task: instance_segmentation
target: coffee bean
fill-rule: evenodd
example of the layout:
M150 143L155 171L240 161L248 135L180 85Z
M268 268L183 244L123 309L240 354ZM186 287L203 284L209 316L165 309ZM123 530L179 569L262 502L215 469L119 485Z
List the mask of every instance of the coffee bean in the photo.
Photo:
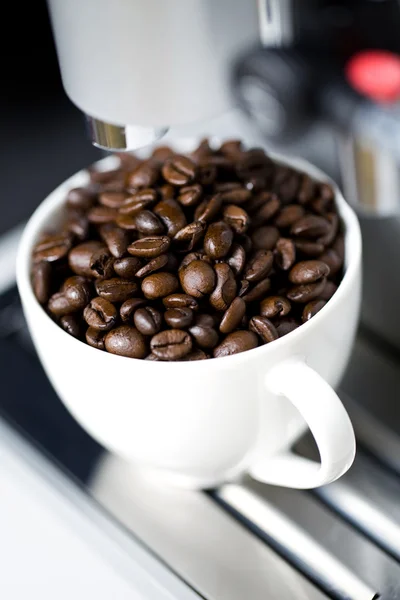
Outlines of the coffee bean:
M90 189L80 187L72 189L68 192L66 199L67 205L72 208L84 211L88 211L94 203L96 198L96 194L94 194Z
M220 323L219 329L222 333L227 334L231 332L237 328L240 324L245 314L246 310L246 304L242 298L236 297L232 302L225 312Z
M152 157L154 159L158 162L162 164L164 161L174 155L174 152L170 147L166 146L159 146L153 150Z
M293 331L298 328L301 323L295 319L291 317L285 317L275 321L275 326L278 333L279 337L282 337Z
M195 206L200 202L202 195L203 191L201 185L197 184L193 184L193 185L180 188L179 194L177 199L179 203L186 207L190 207Z
M228 356L252 349L257 347L258 343L256 334L250 331L236 331L227 335L223 341L214 349L213 355L215 358Z
M308 204L314 197L316 192L316 188L315 183L307 174L301 176L300 183L300 187L298 193L298 199L301 204Z
M190 335L185 331L177 329L171 329L160 332L151 339L150 347L151 346L152 353L162 360L179 360L192 351L192 340Z
M253 283L265 278L270 272L272 268L274 258L273 253L269 250L257 250L247 264L246 268L244 272L244 278Z
M189 295L179 293L175 293L163 298L163 302L164 306L168 309L181 308L189 308L195 311L199 308L197 300L193 297Z
M108 223L103 225L99 228L99 232L102 238L106 244L111 254L116 258L120 258L126 253L130 240L129 235L127 231L120 228L114 223Z
M242 153L240 158L236 163L236 172L239 179L245 180L258 175L266 176L269 172L273 164L271 160L266 155L263 149L255 148Z
M123 204L120 206L119 211L120 215L125 215L134 216L143 210L148 209L151 205L155 203L157 199L157 191L151 188L146 188L137 191L132 195L124 200Z
M107 183L114 183L121 180L124 176L124 172L120 169L114 169L106 171L98 170L90 166L88 170L90 179L92 183L100 184L102 186Z
M339 255L334 248L328 248L324 253L320 255L319 259L325 263L328 267L330 271L330 275L333 276L339 272L343 265L343 261Z
M89 265L92 276L96 278L107 278L112 277L113 271L114 258L110 254L107 248L104 247L97 250L91 256Z
M134 314L133 320L135 325L139 332L145 335L149 335L153 336L160 331L162 322L162 315L158 310L150 306L146 306L148 307L138 308Z
M337 214L333 213L326 213L325 218L330 222L330 229L327 234L317 239L317 241L325 246L329 246L335 239L337 235L339 226L339 218Z
M175 189L172 185L168 184L162 184L158 189L159 194L163 200L172 199L174 198L175 194Z
M42 262L52 262L59 261L67 255L71 247L72 243L71 236L66 233L62 234L47 235L39 242L35 246L33 250L33 260L35 263Z
M222 181L220 182L215 182L214 188L216 192L223 192L241 189L243 189L243 184L237 181Z
M325 216L332 208L332 201L326 199L321 196L316 198L310 203L310 206L314 212L322 216Z
M132 215L118 214L118 215L115 220L116 225L122 229L129 231L136 231L137 227L136 226L136 215Z
M219 151L230 159L235 160L239 159L243 151L244 151L243 144L240 140L236 140L232 139L233 140L228 140L221 144Z
M120 208L123 204L127 197L127 194L123 192L104 192L99 195L99 203L104 206L116 209Z
M69 210L67 220L65 227L66 232L72 235L80 241L84 241L88 237L89 231L89 222L87 218L84 214L77 210Z
M70 314L75 311L70 302L62 292L57 292L50 297L48 304L48 308L50 312L57 316L61 316L65 315Z
M169 237L173 237L182 229L187 225L187 220L179 204L173 199L166 200L162 200L155 206L154 211L167 229Z
M227 258L227 262L233 271L235 275L240 275L244 268L246 260L246 254L243 248L240 244L234 243L231 248L231 255Z
M192 262L196 260L201 260L207 262L208 264L212 264L212 261L210 257L202 251L199 251L195 252L191 252L185 255L181 262L179 266L179 271L187 266Z
M210 349L214 348L218 344L219 338L217 331L210 326L198 324L194 324L189 330L197 345L201 348L206 349Z
M179 271L180 282L183 289L187 294L197 298L201 298L205 295L211 294L214 289L216 278L214 269L206 262L201 260L195 260L187 266Z
M149 161L144 161L137 166L133 171L128 174L127 181L127 188L149 188L156 184L159 177L159 170L153 162Z
M207 328L213 328L217 326L219 326L219 319L218 315L214 314L213 315L205 313L200 313L195 316L195 324Z
M209 256L213 259L220 259L224 257L229 253L233 240L233 230L223 221L219 221L211 224L207 229L204 241L204 249Z
M61 290L73 309L71 312L82 310L89 302L93 295L92 291L92 287L88 279L81 276L72 276L67 279L62 286Z
M150 258L154 258L159 256L167 251L170 245L170 238L167 236L151 236L143 238L132 243L128 248L128 252L132 255L138 257Z
M331 226L328 220L320 216L310 214L305 216L301 218L292 225L291 230L291 234L297 236L304 236L308 238L317 238L321 236L324 236L329 233Z
M296 204L290 204L283 207L278 214L275 219L275 225L280 228L286 228L290 227L295 224L298 220L304 216L305 212L304 208Z
M203 360L209 358L206 353L202 350L197 349L191 352L179 360L184 361L190 361Z
M90 267L91 263L91 259L94 252L100 249L107 249L104 243L97 241L87 241L89 242L84 242L76 246L69 252L68 259L69 266L72 271L78 275L90 277L94 275Z
M289 271L289 282L296 284L300 284L313 283L329 275L330 270L328 265L324 262L320 260L310 260L306 261L300 261Z
M208 200L204 200L196 209L194 215L195 219L203 222L208 223L214 219L218 214L222 206L222 198L220 194L216 194Z
M194 315L193 311L189 308L181 307L183 308L172 308L167 310L164 315L164 318L166 322L170 327L178 329L185 329L190 326L193 320Z
M122 325L107 333L105 337L105 349L110 353L131 358L136 358L143 359L147 354L147 346L144 336L134 327L127 325Z
M126 323L132 320L134 314L137 309L143 306L147 303L146 299L137 297L127 299L121 306L120 309L120 315L122 322Z
M280 238L276 244L274 256L276 265L283 271L288 271L293 265L296 259L296 248L294 243L291 239L285 238Z
M215 265L214 269L216 274L216 286L210 297L210 303L215 310L220 311L225 311L229 306L235 297L237 292L237 286L234 274L228 264L224 263L220 263Z
M71 314L65 315L60 318L60 324L63 329L70 335L76 338L79 338L81 334L80 320L78 319L76 315Z
M142 282L142 290L146 298L151 299L163 298L175 292L179 287L178 279L173 274L166 272L157 272L145 278Z
M321 299L327 301L333 296L336 291L338 286L331 281L327 280L324 288L319 297Z
M244 295L242 295L243 300L247 303L255 301L260 299L264 297L271 288L271 281L268 277L258 282L255 286L250 288Z
M215 165L209 163L207 164L199 164L197 170L197 179L199 183L203 186L208 186L212 185L215 180L217 176L217 169Z
M125 279L133 279L138 271L141 269L142 263L140 259L132 256L133 257L124 257L114 261L113 266L114 270L116 274Z
M104 338L106 334L104 331L101 331L90 326L87 330L85 335L87 343L91 346L98 349L103 350L105 349Z
M302 321L305 322L309 320L314 316L325 306L326 302L325 300L317 299L310 301L304 308L302 314Z
M321 295L325 286L326 280L322 279L314 283L303 284L297 285L291 288L287 293L287 297L294 302L299 303L307 303Z
M212 155L212 151L210 147L208 138L203 138L205 139L202 139L198 146L190 155L195 162L199 162L199 161Z
M251 191L243 187L236 187L232 189L219 192L223 203L239 205L246 203L250 199L251 195Z
M272 219L280 209L280 201L275 193L271 193L268 200L259 208L252 218L252 224L255 226L259 226L267 222Z
M270 296L261 301L260 306L260 315L269 319L279 316L283 317L289 313L291 309L291 305L288 299L282 296Z
M112 222L117 218L118 214L117 209L99 205L100 206L94 206L88 213L88 219L90 223L96 224L100 224Z
M196 175L196 164L186 156L176 155L165 161L165 162L162 168L162 174L165 180L173 185L184 186L192 182Z
M113 303L123 302L134 295L138 290L138 286L137 283L131 280L126 280L119 277L115 278L99 280L95 284L97 295Z
M158 270L166 266L168 262L168 254L163 254L153 259L152 259L145 265L136 272L136 277L141 278L145 277Z
M189 251L193 249L198 243L204 235L206 224L200 221L195 221L182 228L174 237L174 241L178 243L178 246L182 249Z
M135 221L136 229L140 232L148 236L161 234L164 230L163 224L157 216L152 212L148 210L143 210L135 215Z
M268 226L263 226L256 229L251 235L251 239L255 250L256 249L273 250L279 238L279 232L276 227Z
M113 304L105 298L99 297L92 299L85 309L83 315L85 320L89 326L95 329L105 331L111 329L116 324L117 318L117 310Z
M242 298L242 297L246 295L250 287L250 282L247 280L241 280L240 284L241 284L238 292L238 296Z
M250 319L249 326L250 330L257 334L261 339L264 343L268 343L278 339L279 335L275 327L271 321L267 318L262 316L255 316Z
M324 251L324 247L322 243L310 241L306 239L295 239L295 245L296 249L302 254L308 257L317 257L321 255Z
M51 284L51 276L52 272L51 265L47 262L40 262L33 265L32 272L32 285L34 293L39 303L44 304L47 302L50 296Z
M151 353L143 360L156 361L160 362L161 358L160 360L155 354Z
M233 204L229 204L224 207L223 214L223 218L233 230L235 232L238 234L242 234L246 232L249 226L250 222L250 218L246 211L241 207Z

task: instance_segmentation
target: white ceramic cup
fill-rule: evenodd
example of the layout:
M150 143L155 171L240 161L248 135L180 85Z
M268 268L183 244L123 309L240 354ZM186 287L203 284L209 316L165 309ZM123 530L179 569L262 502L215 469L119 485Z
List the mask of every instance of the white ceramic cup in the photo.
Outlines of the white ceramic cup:
M350 420L334 389L344 372L351 350L359 315L361 271L361 237L357 218L336 187L336 202L345 226L345 275L335 295L317 315L294 331L271 343L237 355L201 361L164 363L127 358L99 351L70 336L50 319L35 298L30 281L31 251L41 232L62 220L64 199L68 190L87 183L87 172L80 172L58 187L38 208L28 222L21 240L17 262L17 282L30 332L45 370L58 395L81 426L108 450L140 467L155 472L172 483L197 488L211 487L246 472L262 482L297 488L311 488L332 482L348 470L355 456L355 437ZM310 461L291 452L291 446L309 426L320 452L320 462ZM326 176L304 161L273 156L279 162L288 164L321 180L327 180ZM180 141L178 150L185 151L195 146L195 141ZM105 169L113 167L113 159L105 159L101 166Z

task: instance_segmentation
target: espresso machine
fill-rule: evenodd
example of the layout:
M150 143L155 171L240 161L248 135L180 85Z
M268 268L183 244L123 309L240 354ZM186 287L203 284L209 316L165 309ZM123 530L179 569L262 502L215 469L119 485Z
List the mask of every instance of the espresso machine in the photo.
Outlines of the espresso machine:
M359 447L354 465L339 481L308 492L259 484L247 477L204 492L181 491L134 474L130 466L111 455L82 430L57 397L43 373L28 335L15 287L12 262L21 225L0 237L0 356L2 388L0 395L0 530L0 556L7 567L0 578L0 597L18 600L29 593L42 598L134 598L149 600L329 600L394 600L400 598L400 415L397 390L400 384L400 325L397 304L400 281L396 268L400 232L399 197L400 126L398 68L400 53L400 3L396 0L67 0L48 0L63 85L69 98L84 113L89 140L102 151L85 154L93 160L105 152L134 150L159 140L188 135L240 136L255 145L262 144L286 154L303 156L323 169L337 181L360 218L364 241L364 285L361 324L350 364L338 391L351 416ZM79 137L57 159L72 170L85 142ZM307 436L296 445L295 451L309 457L316 451ZM26 177L26 190L32 195L34 176ZM22 567L29 565L29 577L16 577ZM65 144L72 125L59 130Z

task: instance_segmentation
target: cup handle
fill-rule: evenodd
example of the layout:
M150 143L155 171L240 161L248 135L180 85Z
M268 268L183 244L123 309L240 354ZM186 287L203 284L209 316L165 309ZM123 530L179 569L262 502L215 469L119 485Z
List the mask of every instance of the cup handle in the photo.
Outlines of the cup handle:
M265 384L269 392L286 397L298 410L306 422L313 435L320 454L320 462L301 457L288 450L251 465L248 470L251 476L260 481L275 485L303 489L314 488L331 482L337 479L347 471L353 462L355 454L355 437L350 419L340 399L328 383L301 358L294 357L286 360L269 370L265 378Z

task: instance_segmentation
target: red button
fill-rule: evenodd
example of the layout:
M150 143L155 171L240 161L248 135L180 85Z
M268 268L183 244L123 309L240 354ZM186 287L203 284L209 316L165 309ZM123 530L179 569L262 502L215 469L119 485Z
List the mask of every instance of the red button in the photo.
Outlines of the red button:
M391 52L379 50L363 51L353 56L347 64L345 70L348 81L353 87L357 91L362 94L377 102L388 103L393 102L400 99L400 56Z

